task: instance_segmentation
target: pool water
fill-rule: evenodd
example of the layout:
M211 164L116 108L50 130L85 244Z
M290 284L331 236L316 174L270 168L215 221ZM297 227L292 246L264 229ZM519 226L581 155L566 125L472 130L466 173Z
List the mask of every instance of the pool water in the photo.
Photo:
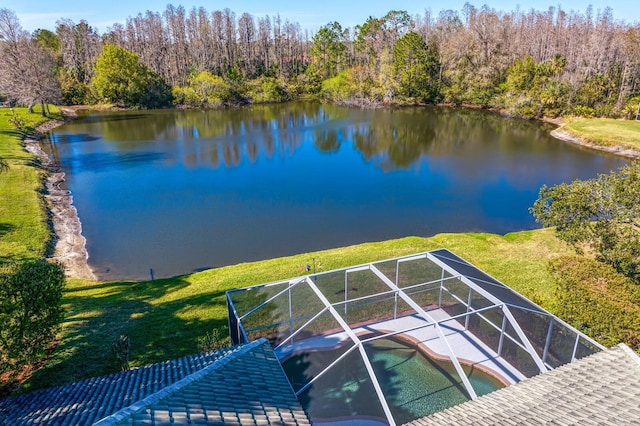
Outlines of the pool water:
M402 424L442 410L470 399L452 363L439 361L430 358L409 344L397 340L385 338L373 341L364 345L378 380L397 424ZM300 395L300 401L314 423L332 423L356 418L386 424L386 418L358 350L354 350ZM330 350L312 351L297 354L283 361L283 367L296 391L347 350L349 344ZM476 368L463 366L477 395L481 396L505 386L500 381Z

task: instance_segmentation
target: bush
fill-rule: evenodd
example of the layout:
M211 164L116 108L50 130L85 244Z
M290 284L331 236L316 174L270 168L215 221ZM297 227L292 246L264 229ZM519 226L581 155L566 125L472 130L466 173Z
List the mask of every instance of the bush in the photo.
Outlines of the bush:
M17 115L16 114L13 108L11 108L10 111L11 115L9 118L9 122L16 130L20 131L24 131L26 128L26 122L25 118Z
M587 106L582 105L578 105L573 108L573 115L579 117L583 117L590 118L595 116L596 111L592 108Z
M517 95L515 96L507 97L504 103L504 107L507 114L511 116L529 119L540 118L542 115L541 105L537 101L531 97L526 95Z
M348 98L350 94L350 88L348 75L348 71L344 70L339 73L334 77L326 79L322 83L321 95L328 100L333 100L335 101L344 100Z
M91 89L89 85L79 81L67 72L61 72L59 76L61 91L62 103L65 105L76 105L87 104L93 102L91 94Z
M207 71L203 71L189 79L188 86L183 87L177 86L172 89L173 102L177 105L183 105L193 107L218 107L235 98L232 88L221 76L214 75Z
M557 284L557 301L556 314L573 326L607 347L623 342L635 350L640 352L640 288L631 280L618 272L611 266L583 256L564 256L551 262L549 268Z
M120 335L118 339L114 340L111 346L111 350L113 354L117 360L121 371L126 371L130 370L129 358L130 352L130 346L129 337L126 335Z
M252 100L253 103L283 102L290 100L290 96L286 89L286 85L274 77L268 77L262 76L247 83L248 95Z
M11 263L0 267L0 373L9 373L9 377L16 374L25 366L40 361L53 342L63 317L61 302L65 279L63 268L57 264L38 260L21 263Z
M226 327L222 327L221 329L214 329L198 339L198 346L201 352L207 352L230 346L230 339L228 335L228 331ZM222 335L226 335L226 337L221 337Z
M303 94L319 94L321 91L322 83L322 79L320 75L311 64L305 71L305 72L296 76L293 85L292 92L298 95Z
M640 103L640 96L635 96L627 101L624 106L621 112L622 118L628 119L635 120L638 111L638 107Z
M371 79L367 76L362 67L353 67L347 70L343 70L334 77L324 80L321 86L321 94L324 99L340 103L344 103L353 102L357 103L366 100L378 101L384 99L384 92L388 90L390 94L390 99L395 91L395 87L390 82L388 85L382 84L376 87Z

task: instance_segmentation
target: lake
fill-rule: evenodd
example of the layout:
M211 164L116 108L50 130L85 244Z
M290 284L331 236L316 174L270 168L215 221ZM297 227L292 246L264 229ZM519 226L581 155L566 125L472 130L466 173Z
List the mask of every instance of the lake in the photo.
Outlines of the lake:
M540 186L593 177L621 167L626 160L564 143L549 136L550 125L506 118L487 111L432 107L359 109L303 102L219 110L175 110L87 113L51 132L42 148L62 165L86 238L90 264L99 279L148 279L151 267L159 278L220 266L412 235L427 236L442 232L476 231L501 233L538 227L528 210L538 195Z

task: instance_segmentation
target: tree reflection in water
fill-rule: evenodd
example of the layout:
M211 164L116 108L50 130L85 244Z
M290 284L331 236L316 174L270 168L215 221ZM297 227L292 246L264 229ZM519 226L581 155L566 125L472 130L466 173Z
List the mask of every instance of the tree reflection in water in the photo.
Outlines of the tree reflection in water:
M411 235L426 236L441 232L476 231L503 233L537 226L528 211L542 186L588 178L620 167L626 161L574 147L550 138L547 124L508 119L486 111L431 107L359 109L305 102L215 110L167 110L136 112L92 113L54 130L43 147L64 167L88 244L90 264L102 279L147 278L150 267L160 277L236 263Z

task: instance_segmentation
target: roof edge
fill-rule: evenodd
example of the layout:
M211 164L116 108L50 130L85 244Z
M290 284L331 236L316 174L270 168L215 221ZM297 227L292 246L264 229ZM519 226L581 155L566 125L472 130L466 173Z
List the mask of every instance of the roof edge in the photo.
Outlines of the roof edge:
M196 381L213 371L227 364L238 357L260 346L268 341L264 337L246 344L236 352L232 353L199 370L164 388L142 399L127 407L123 408L112 414L94 423L94 426L115 426L132 415Z
M619 347L634 361L640 366L640 355L630 348L630 347L623 343L618 344L613 347Z

